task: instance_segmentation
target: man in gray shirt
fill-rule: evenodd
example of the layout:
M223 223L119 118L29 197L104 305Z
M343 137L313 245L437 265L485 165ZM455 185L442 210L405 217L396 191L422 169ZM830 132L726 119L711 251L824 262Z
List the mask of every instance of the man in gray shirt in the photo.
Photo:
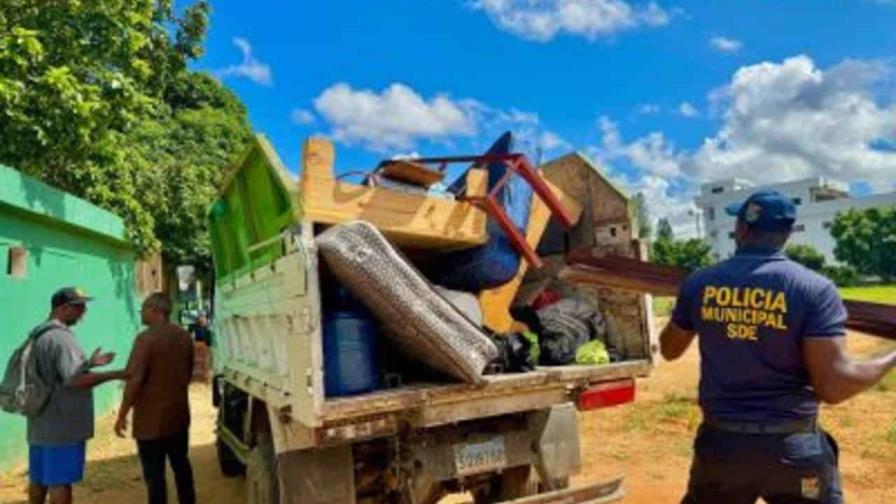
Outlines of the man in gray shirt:
M70 504L72 500L72 484L82 480L85 461L85 443L94 435L94 418L92 388L110 380L126 378L125 371L91 372L92 368L107 365L114 359L114 353L102 353L98 347L88 360L70 328L82 319L87 309L86 303L91 300L77 288L62 288L54 294L51 301L52 309L49 319L33 329L32 334L39 334L33 348L39 375L51 390L51 395L45 407L39 414L28 417L27 426L29 449L29 504L44 504L49 494L51 504Z

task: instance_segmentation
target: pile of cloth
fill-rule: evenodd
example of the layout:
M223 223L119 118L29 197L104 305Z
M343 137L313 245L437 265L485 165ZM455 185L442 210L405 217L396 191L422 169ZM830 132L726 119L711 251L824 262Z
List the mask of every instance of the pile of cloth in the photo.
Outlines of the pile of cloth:
M543 291L531 305L514 309L513 317L524 324L532 333L537 334L539 351L538 365L551 366L577 364L589 365L594 364L604 364L620 360L621 356L617 349L610 342L608 325L595 299L570 287L560 285L554 288Z

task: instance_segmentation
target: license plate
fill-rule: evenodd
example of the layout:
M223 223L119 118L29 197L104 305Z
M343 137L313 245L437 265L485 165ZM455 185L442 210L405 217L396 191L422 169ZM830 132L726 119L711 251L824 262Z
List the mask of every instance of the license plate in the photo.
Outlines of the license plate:
M503 437L498 436L482 442L453 445L456 473L461 476L501 469L506 465L505 447Z

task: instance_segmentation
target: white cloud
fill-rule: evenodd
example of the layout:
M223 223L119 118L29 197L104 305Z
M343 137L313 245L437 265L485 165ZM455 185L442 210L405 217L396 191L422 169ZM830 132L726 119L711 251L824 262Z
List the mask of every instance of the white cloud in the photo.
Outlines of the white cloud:
M415 159L423 157L416 151L412 151L410 152L398 153L391 156L392 161L393 160Z
M261 62L253 56L251 44L245 38L235 37L232 43L239 48L243 56L242 62L238 65L232 65L220 70L216 72L219 76L226 77L231 76L247 78L259 84L268 85L272 85L272 73L269 65Z
M380 92L364 89L355 90L348 83L337 83L324 90L314 101L315 110L332 126L332 137L347 144L359 143L376 150L399 149L410 149L420 137L431 139L473 135L476 131L476 126L474 106L476 102L468 100L455 101L445 95L437 95L427 100L405 85L396 82Z
M601 144L593 149L595 156L608 163L621 162L632 168L624 172L622 183L634 192L644 192L652 217L668 217L678 236L694 235L693 199L699 183L731 177L746 178L757 184L784 182L811 176L823 175L849 182L867 182L877 190L896 190L896 104L875 97L877 83L891 88L892 70L880 64L849 60L825 70L817 68L809 57L799 56L777 63L765 63L744 67L737 71L728 85L709 94L711 102L724 119L720 130L692 151L680 150L660 132L651 132L630 142L625 140L616 123L606 117L598 118L598 125L602 133Z
M677 237L687 237L696 235L695 221L691 213L696 208L693 202L694 190L677 191L675 186L694 187L682 170L682 164L685 159L685 153L681 152L659 132L653 132L628 143L622 136L616 123L604 115L597 120L602 135L600 147L592 149L592 153L602 162L611 165L615 162L622 162L632 167L635 172L620 172L620 183L632 193L643 192L653 224L660 218L669 218Z
M660 108L657 104L651 103L647 103L645 104L641 104L637 109L637 113L643 115L651 115L656 114L660 112Z
M291 114L291 119L295 124L304 125L308 125L314 123L316 119L314 114L310 111L305 109L294 109Z
M695 192L673 192L673 185L668 178L652 175L643 175L636 178L623 178L620 183L633 194L640 192L644 194L646 203L654 229L656 229L656 222L662 218L668 219L677 238L690 238L697 237L697 227L695 214L698 210L694 202Z
M583 37L590 41L642 26L660 26L668 24L672 15L654 2L633 5L633 2L622 0L474 0L471 4L474 9L484 11L497 26L522 38L542 42L548 41L562 33Z
M602 134L602 145L595 151L600 158L607 161L624 160L650 174L665 177L673 177L681 175L682 154L676 152L675 146L666 139L662 132L653 132L627 144L622 137L617 124L604 115L598 119L598 125Z
M726 87L709 96L723 112L724 124L716 135L707 139L687 163L686 171L702 180L739 176L752 177L755 182L778 182L816 175L825 175L851 182L866 181L878 189L891 189L896 171L896 152L880 145L896 140L896 104L883 102L874 95L874 85L887 80L890 69L880 64L849 60L825 70L819 69L808 56L797 56L778 63L767 62L740 68Z
M717 51L727 53L734 53L739 51L743 46L742 41L721 36L716 36L711 38L710 42L710 46Z
M539 138L539 146L546 151L559 150L569 150L572 148L571 144L555 133L551 131L544 131Z
M689 102L682 102L678 107L677 111L681 116L689 118L694 118L699 116L700 114L699 110Z

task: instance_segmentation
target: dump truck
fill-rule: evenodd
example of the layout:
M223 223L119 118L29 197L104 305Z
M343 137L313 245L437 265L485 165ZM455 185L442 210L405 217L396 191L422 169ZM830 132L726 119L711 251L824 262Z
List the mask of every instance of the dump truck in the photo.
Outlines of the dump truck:
M636 379L650 374L657 341L651 325L651 296L586 284L581 288L599 302L620 358L603 365L540 366L530 372L486 374L480 383L386 381L381 389L343 398L326 395L322 324L322 262L314 240L318 233L349 218L371 221L411 259L426 251L468 247L482 242L489 215L474 204L343 181L333 174L334 152L327 140L313 139L306 142L298 179L287 171L268 141L259 134L245 155L227 174L208 216L215 270L213 317L215 330L213 400L218 412L216 443L221 470L228 476L247 478L247 503L345 504L366 502L433 503L449 493L468 492L479 502L547 503L552 502L613 502L623 497L621 479L570 486L570 480L582 467L579 419L589 411L633 401ZM539 269L522 267L510 286L480 294L487 325L498 332L512 321L506 312L511 300L526 296L527 287L548 281L565 265L565 252L572 249L644 259L626 194L584 156L574 153L539 166L538 174L579 216L572 229L563 229L533 198L532 227L527 236L543 263ZM474 191L482 176L470 170L467 191Z

